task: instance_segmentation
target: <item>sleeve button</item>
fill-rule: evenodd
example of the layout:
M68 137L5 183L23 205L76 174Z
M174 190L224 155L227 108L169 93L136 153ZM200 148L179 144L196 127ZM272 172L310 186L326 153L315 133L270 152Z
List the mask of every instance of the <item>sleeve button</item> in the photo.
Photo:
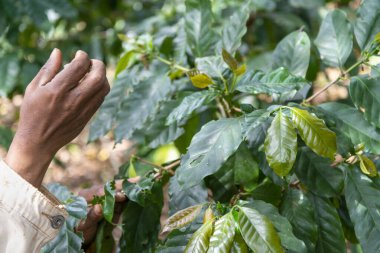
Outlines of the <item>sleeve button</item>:
M52 216L50 220L51 223L51 227L55 229L57 229L61 228L65 221L65 220L64 216L60 215L55 215L57 216Z

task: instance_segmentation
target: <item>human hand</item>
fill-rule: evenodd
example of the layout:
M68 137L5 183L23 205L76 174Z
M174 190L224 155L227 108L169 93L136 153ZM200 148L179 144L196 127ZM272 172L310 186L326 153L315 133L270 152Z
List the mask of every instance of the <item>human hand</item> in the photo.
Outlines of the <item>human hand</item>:
M82 51L77 52L74 59L61 70L62 55L59 49L54 49L49 59L29 85L26 90L20 114L20 120L15 136L5 160L9 166L29 182L38 188L55 153L62 147L74 139L82 130L101 104L110 89L106 76L105 66L101 61L89 59L86 53Z

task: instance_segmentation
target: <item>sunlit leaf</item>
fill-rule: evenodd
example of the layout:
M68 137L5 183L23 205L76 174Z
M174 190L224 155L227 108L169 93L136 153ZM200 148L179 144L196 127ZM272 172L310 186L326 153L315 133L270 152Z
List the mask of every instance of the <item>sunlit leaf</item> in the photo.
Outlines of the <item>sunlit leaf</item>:
M195 70L187 73L192 83L195 87L200 88L202 89L207 87L212 84L213 84L213 81L207 74L199 72L200 71Z
M163 227L162 232L163 233L172 231L172 230L181 228L187 225L193 221L199 214L202 209L203 205L195 205L197 206L192 206L182 210L176 213L170 217L168 219Z
M190 239L184 251L184 253L206 253L209 247L209 241L211 236L213 232L213 226L214 220L211 220L201 226L193 235Z
M365 174L371 177L373 177L377 176L378 172L376 167L372 160L371 160L367 157L363 155L358 155L360 163L359 161L359 163L361 171Z
M214 231L214 232L211 237L210 240L209 248L207 252L212 253L227 253L231 252L235 235L235 222L232 213L228 213L215 222Z

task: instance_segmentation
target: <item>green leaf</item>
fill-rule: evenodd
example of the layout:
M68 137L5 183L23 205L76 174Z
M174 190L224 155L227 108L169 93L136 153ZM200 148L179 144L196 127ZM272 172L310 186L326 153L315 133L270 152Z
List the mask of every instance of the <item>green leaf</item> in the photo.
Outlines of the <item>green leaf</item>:
M232 158L234 159L234 163L232 167L234 174L234 179L233 181L235 185L243 186L246 191L255 187L256 187L259 177L259 167L257 162L250 151L245 144L242 144Z
M115 136L116 142L120 142L121 140L130 138L135 130L141 128L145 122L154 110L160 101L164 100L171 90L170 79L165 75L160 75L158 74L153 77L151 77L139 83L134 90L134 91L124 98L117 115L117 124L115 130Z
M355 23L354 30L356 39L360 47L363 51L368 48L368 47L374 39L376 34L380 33L380 6L377 0L363 0L358 10L358 18Z
M208 90L203 90L205 91L195 92L188 96L186 96L178 106L174 108L167 118L166 124L169 125L175 122L181 122L185 119L190 116L192 112L193 112L202 106L206 105L210 103L215 99L218 94L214 91Z
M85 219L87 215L87 203L85 199L81 197L75 196L65 187L61 185L57 184L50 184L47 188L64 206L69 215L61 229L59 231L57 236L51 241L42 248L41 253L54 253L69 252L76 253L83 252L82 249L83 237L82 233L75 232L75 230L78 225L80 221Z
M291 92L296 91L309 84L307 80L303 78L292 75L286 68L280 68L269 73L266 73L260 70L247 72L240 80L237 85L237 90L243 92L253 94L258 94L265 93L270 95L273 94L279 94L287 92Z
M133 50L129 50L131 51L127 51L120 59L117 64L115 72L115 77L117 77L119 73L128 68L130 65L134 56L135 56L136 52Z
M278 207L282 200L282 187L273 183L269 180L264 180L261 184L256 187L251 193L250 191L250 196L255 200L261 200L268 203Z
M235 238L234 236L233 243L231 249L231 253L248 253L249 251L248 247L239 231L236 228L235 234Z
M287 175L292 168L296 158L297 150L297 134L295 130L292 122L287 116L282 113L282 110L280 110L275 117L269 129L264 143L264 147L267 161L269 165L274 171L278 175L282 177Z
M185 3L186 7L185 26L186 35L188 44L194 56L199 57L208 55L212 46L214 35L211 25L212 25L212 15L211 4L210 0L186 0Z
M297 127L299 134L304 142L318 155L332 159L334 159L335 153L337 152L336 135L335 133L327 128L324 121L311 114L307 111L292 107L291 109L292 119L295 126Z
M310 56L310 40L308 36L305 32L301 31L295 31L290 34L283 39L279 43L276 47L273 53L273 68L284 67L288 69L293 75L304 77L306 76L306 73L309 66Z
M292 189L288 189L281 205L281 214L285 216L289 221L293 227L294 235L298 238L302 240L305 244L307 248L307 252L315 252L315 248L318 236L318 227L315 220L314 212L312 204L305 194L300 190Z
M156 182L153 186L150 196L150 201L143 207L133 201L129 201L123 212L122 221L123 219L123 233L120 239L120 252L153 252L153 250L156 245L159 229L160 219L163 202L162 187L161 183Z
M376 239L380 236L380 202L377 200L380 195L380 189L379 185L374 183L371 179L359 172L359 170L355 167L348 168L345 186L345 191L346 201L350 217L354 225L355 233L363 249L363 252L370 253L378 252L380 245L380 241Z
M318 226L318 238L315 252L341 253L346 253L346 245L342 225L339 218L337 211L328 199L323 198L310 194L310 199L313 203L315 214L315 219Z
M244 119L243 126L242 125L244 139L246 139L251 147L253 146L257 147L261 145L265 138L268 127L269 128L270 124L269 120L270 116L270 112L267 111L263 109L260 109L244 115Z
M107 182L104 187L105 197L103 206L102 206L104 218L110 223L112 223L113 216L114 212L115 200L116 189L115 185L115 181L110 181L112 182Z
M0 126L0 146L1 146L7 150L8 149L9 149L11 142L12 144L13 137L13 133L11 129L9 128Z
M286 184L286 183L283 178L277 175L272 168L271 168L266 160L265 153L263 152L259 152L258 157L259 163L259 167L263 174L268 177L271 181L277 185L281 186L285 186Z
M132 183L127 180L123 180L123 185L122 187L124 192L130 201L136 202L142 206L146 206L148 203L150 199L151 191L154 184L154 183L151 178L142 178L139 182L135 183Z
M235 235L235 222L232 213L228 213L215 222L214 231L210 239L209 248L207 252L210 253L227 253L231 252Z
M96 236L95 242L96 244L96 253L108 253L113 251L115 247L115 241L112 233L114 229L114 225L103 220L98 226Z
M380 111L380 99L378 95L380 92L380 86L377 84L380 82L380 78L371 78L367 76L360 77L358 76L352 78L350 83L349 90L352 100L356 106L359 110L364 109L364 115L365 119L375 126L380 128L380 117L379 119Z
M102 137L110 131L116 119L117 113L120 109L127 91L131 89L136 82L133 78L134 73L132 70L131 73L124 72L118 76L115 80L110 93L106 96L105 100L99 110L94 121L90 124L89 142L94 141Z
M371 177L374 177L378 175L378 172L376 167L372 160L371 160L367 157L362 155L358 155L360 163L360 168L363 173Z
M242 4L240 8L233 13L228 20L224 23L222 33L221 47L234 56L235 51L240 47L242 38L246 34L247 30L246 24L248 20L251 10L251 6L248 2L248 4Z
M322 23L317 37L315 43L318 49L321 56L322 61L328 65L334 67L343 67L348 58L351 53L353 46L352 33L352 29L350 24L346 17L346 15L343 11L338 9L331 12L327 14Z
M0 97L6 96L10 94L16 86L18 81L18 77L20 69L20 66L19 61L17 55L12 54L8 54L1 57L0 58L0 74L1 78L0 83Z
M345 135L351 139L352 143L356 145L361 143L365 143L365 150L374 153L380 153L380 131L378 130L364 119L363 114L356 109L348 105L343 104L339 103L332 102L330 103L326 103L318 106L325 112L333 116L337 121L337 128Z
M339 196L343 190L344 180L345 174L340 167L334 167L330 166L331 162L329 159L319 157L314 153L310 150L306 148L302 148L298 159L295 168L295 173L302 183L306 185L309 190L318 195L324 197L332 197Z
M213 226L214 220L211 220L201 226L193 235L190 239L184 251L184 253L206 253L208 249L209 245L209 241L211 236L213 232Z
M196 68L202 73L206 73L207 75L212 77L215 78L221 78L223 77L223 73L228 67L226 63L223 60L221 56L210 56L208 57L196 58L195 60L196 64Z
M169 189L168 191L170 199L169 205L170 211L170 215L178 211L186 208L192 206L202 203L207 202L208 198L207 188L202 184L197 185L188 189L182 189L178 182L176 177L172 177L170 180Z
M189 207L180 211L179 211L170 217L168 219L163 227L162 232L162 233L169 232L173 230L181 228L187 225L193 221L194 221L201 211L203 206L203 204L199 205L197 205Z
M283 253L284 251L281 245L280 238L275 229L269 218L259 213L257 210L245 207L239 207L239 211L237 223L238 223L241 233L245 241L250 248L255 252L262 252L275 253L279 252Z
M294 8L299 8L312 9L317 8L323 6L323 5L325 1L323 0L290 0L289 2L291 6L296 7Z
M188 150L186 158L182 160L181 165L176 174L179 182L184 188L188 188L200 183L203 178L216 172L238 148L242 140L241 127L239 119L221 119L217 121L212 121L203 126L201 130L194 136Z
M264 202L264 201L258 200L251 202L244 206L252 208L256 210L270 219L279 235L281 242L282 246L286 249L291 252L300 253L306 252L306 247L303 241L299 240L293 233L291 224L289 222L285 217L281 216L276 208L270 204Z
M231 70L235 72L238 68L238 63L236 59L227 51L223 48L222 50L222 54L223 60L229 67Z

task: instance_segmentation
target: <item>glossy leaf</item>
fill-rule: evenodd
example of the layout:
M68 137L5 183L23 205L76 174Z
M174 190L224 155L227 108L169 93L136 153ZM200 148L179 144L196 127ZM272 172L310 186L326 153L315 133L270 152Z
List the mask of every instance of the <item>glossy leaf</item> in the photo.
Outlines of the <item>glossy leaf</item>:
M142 206L146 206L148 203L150 199L150 194L154 183L151 178L142 178L139 182L135 183L132 183L127 180L123 180L123 190L129 200L137 203Z
M166 124L170 125L171 124L175 122L181 122L185 119L190 116L192 112L193 112L202 106L208 104L214 100L218 94L216 92L209 90L203 90L205 91L195 92L188 96L186 96L178 106L174 108L167 118Z
M358 155L360 163L359 161L359 163L361 171L365 174L371 177L374 177L378 175L377 169L375 165L372 160L371 160L367 157L362 155Z
M203 88L207 88L209 85L213 84L213 81L207 74L199 72L198 70L196 70L188 72L188 75L192 83L195 87L203 89Z
M291 109L292 119L295 126L297 127L299 134L308 147L309 147L318 155L332 159L334 159L335 153L337 152L336 135L335 133L327 128L324 121L311 114L307 111L292 107Z
M210 239L209 248L207 252L210 253L227 253L231 252L235 235L235 222L233 217L231 213L228 213L215 222L214 231Z
M110 181L112 182L107 182L104 187L105 196L104 201L102 208L104 217L109 223L112 223L114 211L115 201L116 188L115 187L115 181Z
M274 171L276 174L282 177L287 175L292 168L296 158L297 150L297 134L294 128L292 121L285 115L280 110L275 117L268 131L264 144L265 152L267 161L269 165Z
M377 127L380 127L380 99L378 95L380 92L380 86L377 84L380 82L380 78L372 78L364 76L363 77L357 76L359 77L352 77L349 88L350 95L354 103L359 110L363 108L365 119Z
M361 173L359 171L355 166L348 169L345 185L345 191L346 201L350 217L354 225L355 233L360 242L364 252L369 253L377 252L380 247L380 241L376 239L380 234L380 202L377 200L380 195L380 187L369 178Z
M303 241L299 240L293 233L293 230L291 225L287 219L279 214L278 210L272 205L260 200L255 201L251 202L244 206L252 208L256 210L270 219L274 226L280 238L282 246L286 249L291 252L306 253L306 247Z
M187 42L194 55L198 57L209 55L208 54L212 45L214 35L211 28L212 20L212 15L211 4L210 0L185 0L186 7L185 26Z
M316 252L342 253L346 253L346 245L343 231L341 223L336 209L328 199L319 197L314 195L309 195L311 200L313 204L315 217L316 222L318 226L318 238L316 246Z
M220 78L223 76L223 72L228 68L227 64L224 62L221 56L211 56L207 57L197 58L195 60L196 64L196 68L202 73L206 73L209 76L215 78Z
M217 121L212 121L203 126L201 130L194 136L188 150L188 155L187 159L182 159L180 168L178 169L176 175L180 184L185 188L188 188L200 183L203 178L216 172L238 148L242 140L241 127L239 119L221 119Z
M126 52L120 59L117 64L115 72L115 76L116 76L121 72L129 67L131 63L131 61L135 55L137 53L133 50Z
M82 197L75 196L65 187L61 185L57 184L50 184L47 188L64 206L69 215L61 229L59 230L58 235L41 249L41 253L52 253L71 252L76 253L83 252L82 247L83 240L83 236L81 232L76 232L75 230L81 220L86 218L87 214L87 204L86 200Z
M273 183L269 180L266 180L263 182L250 192L250 196L255 200L261 200L267 203L271 204L275 206L279 206L282 200L282 187Z
M179 211L170 217L168 219L163 227L162 232L163 233L172 231L172 230L181 228L189 224L190 223L198 216L202 209L203 205L195 205L197 206L192 206L187 208L180 211Z
M265 216L261 214L256 210L251 208L245 207L239 207L239 211L237 223L238 223L241 233L244 239L247 244L254 252L283 253L284 249L282 248L280 238L276 231L274 226L269 219Z
M350 24L347 18L345 13L341 10L335 10L327 14L322 23L317 37L315 43L318 49L321 56L322 61L328 65L334 67L343 67L348 58L351 53L353 45L352 34L352 29Z
M120 106L120 109L117 114L117 124L115 130L115 136L116 142L120 142L121 140L130 138L135 130L141 128L160 101L164 100L170 91L171 87L170 79L166 76L158 75L140 82L136 87L133 92L123 99L123 101Z
M344 180L345 175L340 167L334 167L330 166L331 160L324 158L320 157L307 148L302 148L295 167L295 172L300 181L311 191L316 194L323 197L330 197L339 196L343 190Z
M259 70L247 72L241 79L238 83L236 89L239 91L252 94L256 94L265 93L270 95L273 94L280 94L282 93L296 91L307 85L309 85L307 80L303 78L292 75L287 69L283 68L278 69L268 73Z
M209 241L211 236L213 232L213 228L214 220L211 220L201 226L193 235L190 239L184 251L184 253L206 253L209 247Z
M379 4L377 0L363 0L358 11L358 18L355 23L354 30L356 39L361 49L364 50L367 48L374 39L376 34L380 33L380 8Z
M249 249L242 236L238 230L236 228L235 234L235 238L234 236L233 243L231 249L231 253L248 253L249 251Z
M301 239L305 244L307 248L307 252L315 252L315 248L318 236L318 227L315 219L314 212L312 204L305 194L300 190L292 189L288 189L285 195L280 209L282 214L288 219L291 224L293 228L294 234L297 238Z
M263 109L260 109L244 115L244 120L242 128L243 130L243 134L244 138L248 141L250 147L251 146L255 146L257 147L261 145L264 141L266 134L271 122L270 121L270 112L267 111Z
M309 66L310 56L310 40L308 36L305 32L301 31L295 31L288 35L283 40L279 42L273 53L273 68L284 67L288 69L291 73L297 76L305 77L307 70Z
M222 38L221 43L223 48L228 52L234 55L235 51L240 47L241 43L243 37L247 31L246 23L248 20L251 9L250 4L243 4L240 9L235 11L230 17L228 21L225 22L222 32Z
M365 120L362 113L355 108L344 104L332 102L330 103L326 103L319 106L323 111L331 115L336 119L338 128L343 134L350 138L353 144L365 143L365 150L369 151L373 153L380 153L380 131L378 130L372 125Z

